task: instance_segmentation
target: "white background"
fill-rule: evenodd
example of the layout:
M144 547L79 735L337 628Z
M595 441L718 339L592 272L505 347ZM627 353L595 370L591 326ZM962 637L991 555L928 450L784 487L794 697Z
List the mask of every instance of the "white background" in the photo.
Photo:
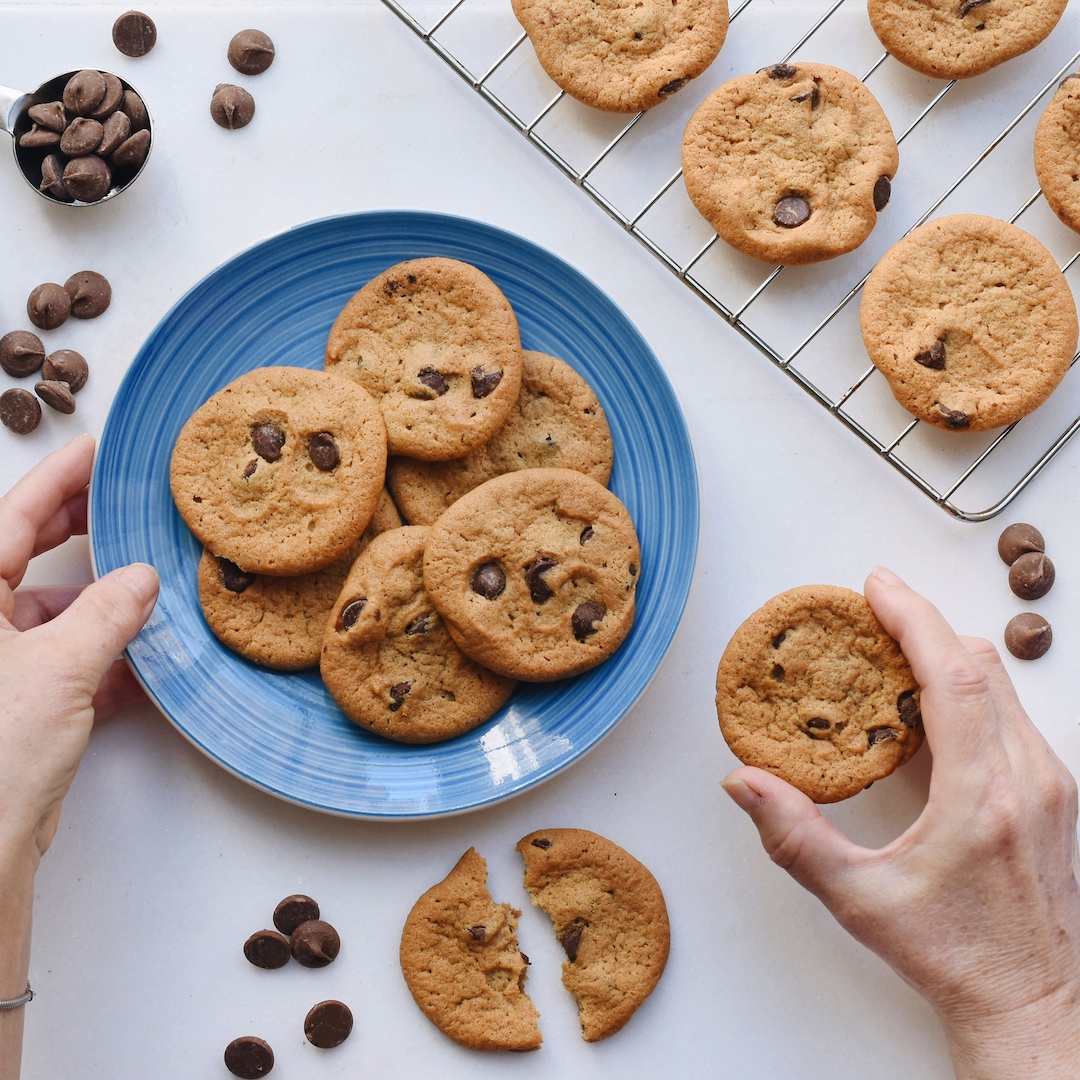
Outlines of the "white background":
M599 748L539 789L486 811L428 822L386 824L333 819L281 803L218 769L149 705L100 724L66 803L59 834L38 875L31 979L39 995L26 1011L25 1077L223 1077L223 1047L247 1032L269 1039L278 1056L274 1077L738 1077L742 1080L940 1080L952 1074L932 1010L762 855L752 826L718 788L734 761L719 734L712 697L716 663L732 630L770 595L800 583L829 582L857 588L875 563L887 564L934 600L959 630L1000 641L1006 621L1027 606L1010 594L995 539L1008 520L1030 520L1043 531L1060 580L1037 608L1054 624L1055 647L1039 662L1006 662L1041 730L1075 773L1080 766L1074 660L1080 636L1077 476L1080 443L1068 447L1002 517L978 525L954 520L864 447L711 312L496 115L379 2L353 4L146 4L160 31L156 50L137 61L117 54L109 34L120 4L0 4L0 82L27 90L57 73L86 66L112 69L143 91L155 119L155 146L146 172L120 200L82 211L50 206L28 188L0 144L0 332L25 327L24 300L35 285L93 267L113 281L113 306L96 322L71 321L48 335L48 348L79 348L93 369L73 417L50 413L29 438L0 431L0 488L80 431L99 433L118 383L147 333L191 284L235 252L300 221L371 207L433 209L485 220L545 246L587 274L629 314L659 356L679 393L696 446L703 512L699 563L682 626L649 691ZM543 912L529 908L514 843L531 829L554 826L582 826L611 837L650 867L664 888L672 921L672 958L658 989L620 1034L595 1046L581 1042L572 1000L558 984L562 955ZM488 860L494 897L523 907L520 942L533 961L528 987L541 1012L545 1046L535 1055L485 1055L461 1049L439 1033L414 1006L396 964L400 928L411 904L473 844ZM256 971L240 953L245 937L268 923L276 901L295 890L312 894L343 936L341 958L326 970ZM853 837L876 846L896 836L920 813L932 764L926 750L897 775L826 813ZM332 996L348 1002L357 1018L353 1038L332 1052L305 1043L301 1022L311 1003ZM273 68L255 79L235 75L224 56L231 35L248 25L267 31L279 49ZM227 133L210 122L208 100L217 81L244 82L259 106L250 128ZM79 540L39 562L32 581L86 580L88 547ZM1056 35L1076 35L1069 14Z

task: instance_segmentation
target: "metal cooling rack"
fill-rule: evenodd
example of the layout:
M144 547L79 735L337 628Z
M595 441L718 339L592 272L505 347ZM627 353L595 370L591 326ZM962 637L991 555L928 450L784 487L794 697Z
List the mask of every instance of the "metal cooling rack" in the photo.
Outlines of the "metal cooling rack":
M975 79L946 83L916 75L883 52L868 23L864 0L733 0L727 42L713 67L660 107L632 116L601 113L571 99L548 78L505 0L388 0L383 2L509 123L706 303L865 443L947 512L966 521L986 520L1005 508L1080 429L1080 369L1075 364L1050 399L1027 419L990 433L948 434L915 420L895 402L884 379L867 360L858 327L857 295L877 259L906 232L930 218L956 212L984 213L1010 220L1036 235L1052 252L1075 289L1080 290L1078 237L1057 220L1038 190L1031 150L1035 124L1058 83L1080 64L1080 53L1069 53L1080 36L1080 11L1068 9L1053 34L1040 47ZM712 90L730 77L793 58L825 62L859 74L878 98L894 127L902 158L891 200L869 240L849 255L808 267L767 267L728 248L699 216L681 184L681 138L689 115ZM794 41L781 55L776 41Z

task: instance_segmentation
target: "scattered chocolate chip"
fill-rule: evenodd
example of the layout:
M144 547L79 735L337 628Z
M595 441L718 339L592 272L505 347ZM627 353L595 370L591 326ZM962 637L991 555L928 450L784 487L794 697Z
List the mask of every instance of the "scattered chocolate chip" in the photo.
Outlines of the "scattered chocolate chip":
M27 114L34 124L62 135L68 123L67 113L61 100L47 103L40 103L32 106L27 110Z
M41 405L37 398L28 391L20 388L12 388L0 395L0 422L17 434L27 434L37 428L41 419Z
M78 72L69 79L63 91L63 104L67 111L74 116L88 116L100 105L106 94L106 81L102 72L90 69L85 69Z
M112 173L105 161L99 157L92 155L72 159L65 165L62 175L63 186L73 199L84 202L96 202L105 196L112 187Z
M896 731L890 727L877 727L869 729L867 733L869 745L872 747L886 741L895 740L898 736Z
M888 204L891 197L891 182L889 177L882 174L875 183L873 191L873 204L876 212L881 212Z
M778 63L760 70L769 76L769 78L777 80L787 80L795 77L797 73L797 66L786 63Z
M936 370L944 370L946 361L944 340L938 339L928 348L916 354L915 361L926 368Z
M480 565L473 573L471 584L472 590L487 599L492 600L499 596L505 589L506 581L505 574L497 562L492 561Z
M85 117L77 117L68 126L60 138L59 144L61 152L71 157L76 157L94 152L100 146L103 135L103 126L99 121Z
M275 926L282 934L289 935L293 933L297 927L306 922L319 919L321 913L317 902L310 897L303 894L292 894L279 902L274 911L273 920Z
M98 153L105 157L112 155L131 135L131 121L122 111L116 110L102 123L102 138L98 148Z
M571 618L572 631L576 639L581 642L596 632L598 628L594 624L603 620L606 614L606 609L600 602L589 600L578 605Z
M533 602L539 604L545 602L553 596L553 592L542 576L557 565L556 560L546 557L542 557L525 568L526 581L529 586Z
M110 164L117 169L137 169L146 159L150 144L150 131L145 129L134 132L131 136L123 141L110 156Z
M390 687L389 695L390 693L391 703L388 708L392 712L398 711L404 703L406 698L414 685L412 681L403 681Z
M1048 622L1041 616L1032 612L1024 612L1012 618L1006 626L1004 636L1005 645L1010 653L1020 659L1029 660L1037 659L1046 653L1052 644L1052 630Z
M237 129L245 127L251 122L255 113L255 102L250 93L239 86L221 83L217 85L211 99L210 108L211 116L219 126L228 129Z
M807 727L817 730L828 730L831 726L830 722L827 719L819 717L813 717L807 720Z
M313 919L300 924L292 933L292 956L304 967L319 968L329 965L337 956L340 949L340 940L337 930L330 924L320 919Z
M243 592L253 584L257 576L244 571L234 563L227 559L218 557L218 562L223 585L228 590L238 594Z
M920 706L914 691L906 691L899 696L897 704L899 717L902 723L910 729L914 730L918 728L922 722Z
M271 970L283 967L291 957L291 947L288 938L273 930L265 929L252 934L243 945L244 955L250 963L259 968Z
M468 932L471 938L475 941L482 941L486 936L486 927L479 925L468 927Z
M945 406L940 403L936 403L936 408L949 429L963 429L969 426L970 422L970 418L967 414L960 410L954 410Z
M473 397L479 399L484 398L494 391L501 381L503 375L502 371L485 372L482 367L478 366L470 370Z
M272 1070L274 1063L274 1054L268 1043L261 1039L253 1036L242 1036L229 1043L224 1052L224 1062L229 1071L242 1080L255 1080L266 1075Z
M570 962L576 962L583 932L587 924L579 922L570 927L560 936L559 940Z
M1045 542L1041 532L1032 525L1025 523L1014 523L1003 530L998 539L997 549L1002 561L1011 566L1021 555L1031 552L1045 552ZM3 341L0 341L0 354L2 354Z
M367 603L367 598L361 598L352 601L344 606L341 612L340 618L342 627L346 630L351 629L357 622Z
M157 28L152 19L144 13L132 10L123 14L116 19L112 29L112 39L115 46L123 55L135 58L148 54L155 46L157 38Z
M690 80L688 77L680 77L661 86L657 93L659 98L665 98L677 92L685 86Z
M533 847L535 846L543 850L549 849L552 845L552 841L547 838L536 838L531 842Z
M281 450L284 445L286 436L282 429L273 424L254 424L251 429L251 439L254 450L262 459L268 462L275 462L280 459Z
M432 391L438 396L441 396L448 392L449 386L444 376L439 372L432 368L426 368L419 373L418 380L426 387Z
M432 612L418 616L410 621L403 632L407 636L413 636L425 634L431 631L435 624L436 615Z
M91 270L84 270L71 275L65 283L64 287L71 301L71 316L81 319L88 319L97 317L109 307L112 294L111 285L103 275Z
M311 1044L319 1048L326 1049L337 1047L349 1037L353 1027L353 1018L350 1008L338 1000L327 1000L318 1003L309 1010L304 1023L305 1036Z
M31 331L16 330L12 331L0 338L0 368L9 375L16 378L23 378L34 374L41 369L45 358L45 351L41 339Z
M261 74L267 70L275 58L275 47L270 37L258 29L247 29L239 32L233 36L228 47L227 56L230 63L237 71L247 75Z
M809 219L811 211L808 200L803 197L794 195L784 197L778 201L774 210L773 220L778 225L785 228L795 228L801 226Z
M65 382L58 380L42 380L35 384L35 392L40 399L56 411L65 414L72 414L76 409L76 402L69 387Z
M327 472L331 471L337 467L340 461L340 456L336 440L329 432L321 432L310 436L308 443L308 451L311 461L320 471Z
M29 319L37 327L47 330L55 329L64 323L70 314L71 300L63 286L49 282L35 287L28 297L26 308Z
M41 370L42 378L51 381L58 380L66 384L72 394L77 393L87 383L89 371L85 358L75 350L61 349L53 352L46 357Z
M1051 560L1043 552L1033 551L1019 556L1012 564L1009 571L1009 585L1014 594L1022 599L1029 600L1039 599L1049 592L1055 581L1055 569Z

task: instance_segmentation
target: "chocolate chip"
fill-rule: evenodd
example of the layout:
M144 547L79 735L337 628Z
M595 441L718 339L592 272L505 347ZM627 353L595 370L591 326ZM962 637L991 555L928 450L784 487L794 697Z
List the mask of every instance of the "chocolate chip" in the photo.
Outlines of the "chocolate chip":
M255 75L265 72L271 65L275 57L275 47L270 37L258 29L247 29L239 32L233 36L228 47L227 56L230 63L237 71L247 75Z
M258 464L258 459L252 459L245 468L242 474L243 479L249 479L256 472Z
M76 157L95 152L101 143L103 135L103 127L99 121L85 117L77 117L70 123L61 136L59 145L61 152L71 157Z
M35 384L35 392L39 398L56 411L65 414L72 414L76 409L76 403L69 387L64 382L57 380L42 380Z
M338 1000L327 1000L318 1003L309 1010L304 1023L305 1036L311 1044L319 1048L326 1049L337 1047L349 1037L353 1027L353 1018L350 1008Z
M468 927L468 932L471 938L475 941L482 941L486 936L486 927L479 925Z
M526 581L529 586L533 602L539 604L545 602L553 596L553 592L543 578L543 574L557 566L556 560L546 557L542 557L525 568Z
M34 124L30 129L21 135L18 140L18 145L23 148L35 150L42 149L49 149L60 146L61 136L55 132Z
M106 162L95 154L72 159L65 165L62 176L64 188L73 199L84 202L95 202L104 197L112 187L112 173Z
M448 392L449 386L444 376L433 368L426 368L418 374L418 380L426 387L432 391L438 396L441 396Z
M812 87L790 98L793 103L801 103L810 100L811 111L816 110L820 103L820 90L816 82Z
M110 163L115 169L132 168L138 168L147 157L150 144L150 132L146 128L133 133L130 137L124 140L110 156Z
M71 301L71 316L81 319L94 318L102 314L110 305L112 293L110 282L102 274L89 270L84 270L71 275L65 283L64 287Z
M785 228L795 228L801 226L809 219L811 211L809 203L803 196L785 196L778 201L774 210L773 220L778 225Z
M250 93L239 86L221 83L217 85L211 99L210 108L211 116L219 126L228 129L237 129L245 127L251 122L255 113L255 102Z
M41 369L45 356L44 347L39 337L31 331L16 330L12 331L0 338L0 368L9 375L16 378L28 377Z
M478 366L470 370L473 397L479 399L484 398L494 391L501 381L503 375L502 371L485 372L482 367Z
M579 539L579 543L582 547L588 541L592 539L594 535L594 528L591 526L587 526L581 533Z
M157 38L157 29L152 19L144 13L132 10L123 14L116 19L112 29L112 39L115 46L122 54L135 58L144 56L154 48Z
M908 728L914 730L920 727L922 722L920 706L914 691L905 691L899 697L897 703L899 718Z
M505 573L496 561L492 561L479 565L472 575L471 585L472 590L487 599L492 600L501 595L505 588L506 582Z
M915 361L924 367L935 370L944 370L946 361L944 340L938 339L927 349L916 354Z
M266 1075L272 1070L274 1063L274 1054L268 1043L261 1039L253 1036L243 1036L230 1042L224 1051L224 1062L229 1071L242 1080L255 1080Z
M42 178L40 186L40 190L58 200L65 202L71 202L73 197L68 191L63 181L64 160L57 154L51 154L43 159L41 167Z
M116 110L104 122L102 126L102 138L97 150L101 155L107 157L113 154L131 135L131 121L123 112Z
M413 636L425 634L431 631L435 624L436 615L432 612L415 617L405 628L404 633L407 636Z
M1055 569L1051 560L1042 552L1032 551L1019 556L1012 564L1009 571L1009 585L1014 594L1022 599L1029 600L1039 599L1049 592L1055 581Z
M786 63L780 63L761 69L763 73L767 74L769 78L777 80L786 80L794 78L798 70L796 66Z
M575 962L577 958L583 931L588 924L581 922L577 922L567 929L559 938L561 944L570 962Z
M68 123L67 113L61 100L47 103L40 103L32 106L27 110L27 114L34 124L59 134L63 133Z
M1052 643L1052 630L1049 624L1043 617L1032 612L1024 612L1011 619L1005 628L1004 639L1008 651L1015 657L1025 660L1037 659L1046 653Z
M536 838L531 842L533 847L535 846L543 850L549 849L552 845L552 841L547 838Z
M63 104L67 111L74 116L89 116L101 103L105 96L107 88L105 78L102 72L90 69L85 69L78 72L68 80L63 93Z
M50 282L34 287L28 298L26 308L29 319L37 327L48 330L55 329L64 323L70 314L71 300L63 286Z
M962 18L975 8L991 1L989 0L963 0L959 9L959 16Z
M658 97L665 98L677 92L685 86L690 80L688 77L681 77L664 84L658 91Z
M781 665L777 664L772 667L771 676L775 681L780 682L785 681L786 673L784 668Z
M12 388L0 395L0 422L17 434L27 434L37 428L41 419L41 407L37 398L28 391L20 388Z
M340 461L340 453L334 437L329 432L321 432L310 436L308 443L308 454L313 463L319 471L329 472L336 468Z
M869 745L872 747L886 741L895 740L898 736L897 732L891 727L877 727L869 729L867 733Z
M340 948L340 940L337 930L330 924L320 919L315 919L301 923L292 933L292 956L303 966L311 968L320 968L329 965L338 955Z
M935 403L939 414L945 422L948 428L953 429L963 429L968 427L970 423L970 418L967 414L960 410L953 410L939 403Z
M97 108L89 114L95 120L102 121L118 109L121 103L124 91L123 85L118 77L110 72L102 71L102 76L105 81L106 91Z
M227 559L218 556L219 569L224 587L231 592L239 594L243 592L253 584L257 576L244 571L234 563Z
M149 124L149 116L144 102L140 95L134 90L126 89L123 94L121 101L120 109L130 120L132 133L148 128Z
M889 177L883 174L878 179L875 183L873 191L873 204L876 212L881 212L888 204L891 197L891 182Z
M367 603L367 598L360 598L350 602L343 607L340 617L342 627L347 630L352 628L357 622Z
M998 539L997 549L1002 561L1011 566L1021 555L1031 552L1045 552L1045 541L1038 529L1028 523L1014 523L1003 530ZM2 356L3 341L0 341L0 356Z
M302 924L306 922L319 919L321 913L317 902L310 897L303 894L292 894L279 902L274 911L273 920L275 926L282 934L290 935Z
M807 720L807 727L817 730L828 730L831 726L830 722L827 719L819 717L813 717Z
M280 459L282 448L285 442L285 432L274 424L265 423L251 426L251 439L254 450L262 459L268 462L275 462Z
M290 941L282 934L272 930L265 929L252 934L243 945L244 955L250 963L259 968L270 970L281 968L287 963L291 955Z
M578 605L573 614L571 620L572 631L576 639L581 642L596 632L598 628L594 624L601 621L606 616L606 610L603 604L597 601L588 600Z
M389 691L391 700L389 707L390 712L395 712L399 710L404 703L406 698L414 685L412 681L404 681L391 686Z

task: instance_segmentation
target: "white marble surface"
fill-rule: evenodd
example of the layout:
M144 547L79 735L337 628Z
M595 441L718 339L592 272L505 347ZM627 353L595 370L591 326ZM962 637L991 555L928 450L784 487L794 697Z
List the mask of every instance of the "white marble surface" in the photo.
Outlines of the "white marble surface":
M727 327L534 151L377 1L356 4L147 4L160 30L156 51L136 61L118 55L108 32L121 4L0 4L0 83L29 89L55 73L90 65L115 70L144 92L158 126L148 171L121 200L83 212L49 206L28 189L0 145L0 328L24 327L24 299L34 285L92 266L113 280L114 304L101 319L53 330L48 346L83 350L94 372L73 418L50 415L30 438L3 437L0 484L4 489L44 454L82 431L100 432L113 393L144 337L186 288L231 254L287 226L324 215L367 208L423 208L470 216L519 232L582 269L630 315L662 360L682 400L699 458L703 517L699 564L684 622L650 690L599 748L541 788L490 810L425 823L383 824L331 819L277 801L216 768L149 705L105 722L95 732L38 878L25 1077L227 1077L220 1054L235 1035L260 1034L277 1050L276 1077L698 1076L814 1080L944 1080L952 1074L931 1009L763 856L751 825L718 788L733 761L718 732L712 698L716 663L732 629L768 596L796 584L823 580L858 588L873 564L888 564L936 601L959 629L999 641L1006 621L1025 606L1010 594L994 542L1007 520L1030 520L1043 529L1060 578L1039 608L1055 626L1055 648L1036 664L1006 661L1041 730L1074 771L1080 770L1080 715L1072 682L1080 626L1077 486L1080 443L1068 446L1003 517L980 525L954 521L870 452ZM528 986L543 1015L544 1049L530 1056L485 1056L458 1048L435 1030L413 1005L396 965L399 931L410 904L473 844L489 861L493 894L527 908L514 843L534 827L589 827L621 843L654 870L668 897L673 927L671 962L656 992L619 1036L591 1047L580 1040L573 1005L557 979L561 953L540 910L525 910L519 937L534 962ZM261 972L246 964L239 947L286 893L311 893L343 936L342 956L329 969ZM899 774L826 813L852 836L873 845L895 837L920 812L931 764L926 750ZM312 1003L333 996L349 1002L358 1021L351 1040L325 1053L305 1044L301 1020ZM255 80L236 78L224 58L229 37L244 26L262 27L279 46L275 66ZM206 107L217 81L247 81L259 104L254 124L236 133L215 128ZM36 566L33 581L80 580L90 574L86 543L74 542Z

